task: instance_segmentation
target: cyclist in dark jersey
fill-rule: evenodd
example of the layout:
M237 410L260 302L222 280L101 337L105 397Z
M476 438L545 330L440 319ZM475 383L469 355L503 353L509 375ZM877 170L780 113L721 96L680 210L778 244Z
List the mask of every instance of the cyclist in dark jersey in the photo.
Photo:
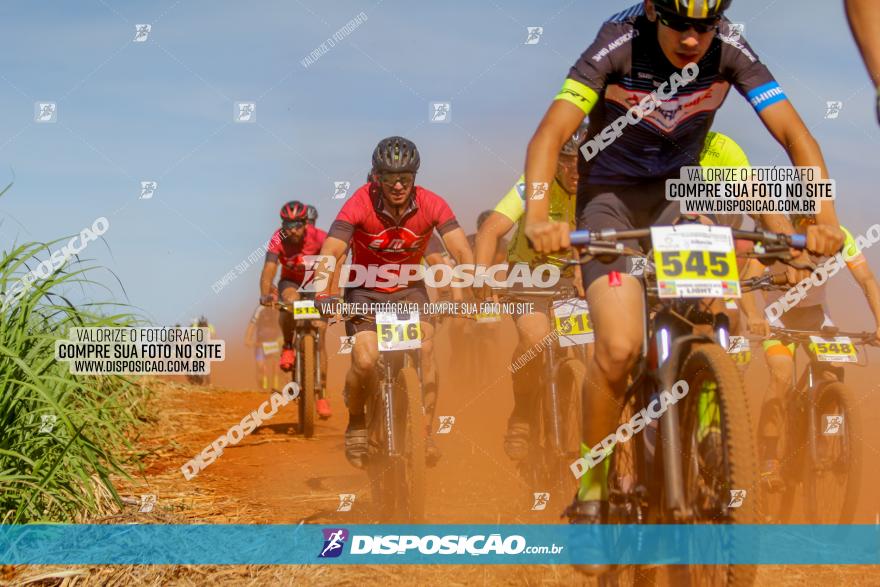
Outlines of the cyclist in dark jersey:
M828 177L821 151L773 76L744 39L730 38L730 22L722 16L733 0L644 0L604 22L596 38L570 70L562 88L529 143L526 165L526 234L540 253L568 249L570 225L548 220L548 199L533 198L533 193L552 182L561 146L589 113L590 132L585 146L591 158L579 157L578 227L594 230L639 228L670 223L678 216L678 204L665 201L665 180L679 176L681 166L696 166L715 115L732 86L746 98L795 165L820 167L823 179ZM626 388L628 374L640 355L642 340L643 293L639 278L625 274L625 257L608 265L593 260L583 266L583 278L596 335L594 356L588 367L589 392L585 407L585 445L593 446L615 428L619 399ZM586 480L568 512L572 522L599 523L607 518L608 499L605 467L594 467L585 474ZM834 208L827 200L807 236L809 249L822 254L834 254L844 242ZM792 233L792 227L783 215L767 216L768 229Z
M414 183L420 164L420 157L415 144L403 137L390 137L380 141L373 153L371 181L357 190L344 205L332 225L320 254L335 260L331 278L316 295L316 300L327 308L338 283L337 272L350 244L352 266L381 267L395 276L400 275L400 265L417 265L421 263L432 233L436 230L457 262L473 264L473 255L464 233L446 201L436 194ZM351 367L344 383L348 392L349 423L345 438L346 456L353 466L361 467L368 448L364 411L367 392L375 389L377 360L379 355L377 334L373 323L347 321L346 335L355 336ZM406 286L370 284L345 289L345 302L358 304L376 304L402 302L423 304L429 301L423 280ZM430 414L436 394L436 381L432 350L432 325L422 321L422 367L426 412ZM440 457L429 435L428 456L431 465ZM327 267L318 266L317 272L323 273Z

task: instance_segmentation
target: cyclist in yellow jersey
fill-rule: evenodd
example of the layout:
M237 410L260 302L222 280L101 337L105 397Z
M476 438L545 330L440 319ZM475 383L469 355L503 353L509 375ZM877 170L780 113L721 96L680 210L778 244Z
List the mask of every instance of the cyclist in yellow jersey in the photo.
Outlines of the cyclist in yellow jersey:
M524 178L520 177L518 181L497 205L492 213L481 226L476 238L475 257L478 265L488 265L494 250L494 243L516 225L515 232L508 249L508 261L513 264L522 263L533 264L538 254L524 234L525 194ZM555 178L548 191L549 216L555 222L567 222L574 230L575 222L575 193L578 179L577 160L578 147L582 142L587 127L583 126L563 147L560 153ZM504 446L509 457L515 460L522 460L527 455L529 430L527 408L532 403L528 400L536 388L532 382L540 370L540 361L532 361L513 375L514 408L510 418ZM717 132L709 132L701 152L700 165L707 167L734 166L750 166L746 154L733 139ZM517 317L516 322L519 340L513 356L517 357L540 342L550 331L550 321L546 309ZM580 285L580 279L573 282L576 287ZM727 224L724 218L719 218L720 223Z
M779 424L773 421L775 411L768 408L769 402L782 402L792 383L793 361L796 346L792 344L784 345L780 340L765 340L763 346L770 374L770 383L763 403L758 432L763 482L772 490L777 489L782 485L778 450ZM768 336L770 325L800 330L819 330L824 327L833 325L827 311L827 294L824 284L810 289L801 300L785 312L781 304L773 306L772 320L768 321L764 311L759 311L755 293L743 295L742 308L750 333L762 336ZM861 288L875 321L875 338L880 343L880 286L850 231L841 226L845 236L845 242L842 252L845 265ZM750 259L743 274L744 279L756 276L766 271L776 273L781 271L776 265L766 268L755 259ZM792 223L797 230L802 231L816 219L811 215L792 215ZM764 296L767 307L788 295L784 293L768 292Z
M475 241L475 258L478 266L487 266L494 263L496 252L496 243L516 224L516 230L507 250L507 259L510 264L534 265L538 254L531 246L523 231L523 223L519 222L525 212L524 196L525 192L524 180L521 176L514 186L496 206L479 228ZM514 408L509 420L504 443L505 451L512 460L523 460L528 454L529 418L528 410L542 369L542 361L530 361L513 374ZM566 222L574 229L575 223L575 193L578 179L577 166L577 151L584 139L587 126L583 125L564 145L560 153L556 176L547 191L551 219ZM514 359L542 341L552 331L548 307L540 307L536 304L535 312L520 314L514 317L519 338L513 355ZM574 279L576 271L568 267L561 275L582 294L580 279Z

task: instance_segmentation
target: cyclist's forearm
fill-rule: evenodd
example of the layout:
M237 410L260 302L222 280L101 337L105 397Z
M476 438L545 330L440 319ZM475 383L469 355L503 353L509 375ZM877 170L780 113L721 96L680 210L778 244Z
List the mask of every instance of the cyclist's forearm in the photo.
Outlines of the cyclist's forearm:
M880 86L880 3L875 0L846 0L845 5L850 26L871 78L875 86Z
M555 177L558 163L559 151L584 118L584 114L580 109L565 101L557 100L550 107L528 145L525 170L526 223L546 222L549 214L549 188ZM544 193L542 198L540 193L542 189ZM535 198L535 191L539 192Z
M478 232L475 241L475 263L479 266L485 266L490 265L494 261L500 237L507 233L514 223L502 214L493 211Z
M272 286L277 269L277 263L273 262L265 262L260 279L260 292L261 296L267 296L271 291Z
M876 326L880 329L880 285L873 273L865 262L860 266L850 269L861 289L874 318Z

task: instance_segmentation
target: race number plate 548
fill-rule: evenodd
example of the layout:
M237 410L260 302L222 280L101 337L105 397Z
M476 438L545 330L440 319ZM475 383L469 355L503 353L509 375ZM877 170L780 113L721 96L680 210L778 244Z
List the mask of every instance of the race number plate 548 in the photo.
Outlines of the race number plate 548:
M672 227L652 227L651 232L659 295L662 298L705 298L709 297L740 298L741 294L732 233L729 227L711 226L696 224L685 224Z
M858 362L855 348L851 341L848 337L837 337L830 339L825 339L815 336L810 336L813 345L813 349L817 357L820 362Z
M376 322L378 338L378 347L380 351L393 351L415 349L421 348L421 337L419 313L415 311L403 314L382 312L376 314Z

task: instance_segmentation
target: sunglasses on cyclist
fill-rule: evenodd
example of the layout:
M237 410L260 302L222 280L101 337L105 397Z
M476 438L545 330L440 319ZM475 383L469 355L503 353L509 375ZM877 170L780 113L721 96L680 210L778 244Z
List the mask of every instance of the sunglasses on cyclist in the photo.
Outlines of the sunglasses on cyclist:
M703 34L712 31L716 29L721 18L719 17L708 19L691 19L679 16L674 14L657 11L658 19L661 24L678 32L684 32L692 28L699 34Z
M283 222L281 227L285 230L297 230L302 228L306 225L304 221L293 221L289 222Z
M414 173L403 173L401 174L383 174L379 176L380 181L385 187L393 188L398 182L405 188L411 186L414 181Z

